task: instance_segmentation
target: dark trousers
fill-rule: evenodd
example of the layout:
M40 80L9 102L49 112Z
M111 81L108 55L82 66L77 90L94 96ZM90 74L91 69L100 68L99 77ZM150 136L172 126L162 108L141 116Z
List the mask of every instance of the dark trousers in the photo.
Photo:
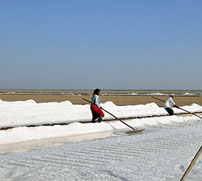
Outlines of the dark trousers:
M168 107L169 108L165 108L165 109L168 113L169 115L173 115L174 113L173 109L172 109Z

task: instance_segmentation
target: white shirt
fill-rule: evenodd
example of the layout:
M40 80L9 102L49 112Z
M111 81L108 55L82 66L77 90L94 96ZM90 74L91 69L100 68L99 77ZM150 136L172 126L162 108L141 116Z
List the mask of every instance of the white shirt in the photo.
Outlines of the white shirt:
M100 108L101 107L100 104L100 100L99 96L95 94L94 96L93 94L92 100L92 104L94 104L98 106Z
M164 108L169 108L174 106L175 105L176 105L172 98L173 97L168 97L168 98L165 103Z

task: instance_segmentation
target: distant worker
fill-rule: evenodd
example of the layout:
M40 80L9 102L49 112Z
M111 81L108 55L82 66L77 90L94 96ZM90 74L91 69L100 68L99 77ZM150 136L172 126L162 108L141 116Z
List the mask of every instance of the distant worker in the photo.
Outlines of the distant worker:
M102 121L102 117L104 117L104 114L102 110L100 109L102 109L100 105L100 99L99 95L101 94L101 90L99 89L95 89L93 93L93 95L91 104L92 118L93 116L92 121L92 123L96 123L95 122L98 117L98 122L101 122Z
M173 99L174 94L169 94L169 96L165 102L165 103L164 107L166 111L167 111L169 115L173 115L174 113L173 109L171 108L173 107L177 107Z

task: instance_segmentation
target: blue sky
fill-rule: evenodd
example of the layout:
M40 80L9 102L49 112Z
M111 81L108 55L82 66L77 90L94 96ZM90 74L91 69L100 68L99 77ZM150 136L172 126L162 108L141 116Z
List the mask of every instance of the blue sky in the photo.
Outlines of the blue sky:
M0 89L93 89L97 87L104 89L202 89L202 0L28 0L0 0Z

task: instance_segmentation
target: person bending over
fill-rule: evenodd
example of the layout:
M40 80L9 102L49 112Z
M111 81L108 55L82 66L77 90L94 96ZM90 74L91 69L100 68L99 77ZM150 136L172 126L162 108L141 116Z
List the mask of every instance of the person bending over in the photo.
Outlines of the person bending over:
M173 115L174 113L173 109L171 108L173 107L177 107L173 99L174 94L169 94L169 96L165 102L165 103L164 107L166 111L167 111L169 115Z
M102 109L100 105L100 99L99 95L101 94L101 90L99 89L95 89L93 93L91 105L92 119L92 123L96 123L95 122L97 118L99 123L100 122L102 121L102 117L104 117L104 114L102 110L100 109Z

